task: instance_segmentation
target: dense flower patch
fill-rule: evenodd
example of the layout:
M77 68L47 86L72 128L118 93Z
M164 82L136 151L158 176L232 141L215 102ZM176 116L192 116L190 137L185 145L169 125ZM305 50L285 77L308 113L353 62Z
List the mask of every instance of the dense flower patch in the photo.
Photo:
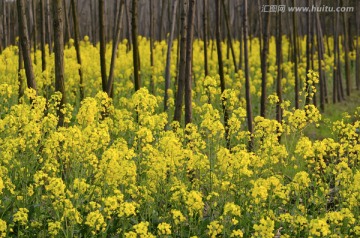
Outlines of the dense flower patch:
M332 129L333 137L314 140L304 135L303 130L311 124L321 123L321 115L314 105L303 106L299 109L292 108L290 101L285 100L282 104L284 118L281 124L269 118L254 117L254 135L247 134L244 101L241 97L243 80L242 70L235 74L229 65L227 79L228 89L220 96L214 60L212 76L202 77L200 59L194 62L195 83L194 94L194 123L182 128L180 124L172 121L171 111L167 113L162 112L162 87L157 87L154 96L145 87L132 94L130 61L120 57L130 57L124 44L120 44L115 97L111 99L104 93L100 92L100 72L98 64L93 58L99 50L84 40L83 47L86 97L80 104L77 100L78 96L77 66L73 47L65 50L67 82L68 103L65 109L65 127L57 128L57 107L61 96L53 91L51 65L45 73L35 67L39 89L39 93L26 89L24 97L17 103L16 47L7 48L0 58L8 64L0 64L2 72L0 96L4 103L0 105L0 237L14 236L31 238L34 234L55 237L272 237L279 232L283 237L360 237L360 206L359 135L355 130L360 127L359 114L346 115L339 121L322 123ZM156 46L157 66L152 69L142 60L144 85L151 69L157 84L163 83L162 72L165 45L163 41ZM222 118L221 97L226 98L226 106L229 111L229 133L231 149L227 149ZM253 56L253 94L256 98L259 86L259 66ZM273 109L278 98L273 93L269 97L269 110ZM250 153L246 147L250 136L254 136L254 149ZM144 53L148 43L145 39L141 39L141 46ZM290 90L292 83L290 75L286 85L284 90ZM317 81L317 74L310 72L311 83ZM200 43L196 41L194 50L200 52ZM173 78L176 73L173 66Z

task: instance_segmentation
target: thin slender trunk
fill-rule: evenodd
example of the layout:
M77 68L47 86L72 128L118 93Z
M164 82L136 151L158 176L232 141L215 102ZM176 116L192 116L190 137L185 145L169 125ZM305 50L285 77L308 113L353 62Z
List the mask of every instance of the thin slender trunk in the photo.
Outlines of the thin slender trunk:
M356 89L359 90L360 90L360 41L359 43L360 37L360 12L358 11L356 11ZM360 1L357 1L357 9L360 9Z
M243 30L242 28L239 32L239 43L240 47L239 52L239 66L238 68L242 70L243 68L243 47L244 49L243 44ZM241 21L241 12L239 9L239 24L240 26L243 25ZM239 8L240 10L240 7Z
M222 4L224 12L225 18L225 22L227 30L228 42L229 47L231 52L232 57L235 71L237 74L238 69L236 61L235 53L232 40L231 29L229 21L229 17L226 9L225 0L222 0Z
M178 0L174 0L173 2L172 13L171 27L170 34L168 41L167 54L166 62L165 77L165 82L164 107L164 111L167 111L168 109L167 103L168 99L168 89L170 89L170 79L171 75L170 71L171 65L171 54L173 41L176 17L177 6Z
M132 21L131 19L132 25L132 32L133 50L133 54L134 74L134 79L135 91L139 90L141 88L140 69L140 64L139 53L137 35L137 20L138 0L133 0L132 3Z
M250 152L253 148L253 123L252 108L251 104L250 85L249 64L248 42L248 1L244 0L243 22L244 48L244 52L245 74L245 88L246 104L247 118L248 130L250 134L250 138L248 146Z
M53 50L52 46L51 29L51 18L50 14L51 16L50 5L49 0L46 0L46 6L47 22L46 20L47 24L47 34L46 32L49 49L49 54L52 54Z
M45 34L46 30L45 21L46 21L45 16L45 0L40 0L40 5L41 23L41 32L40 30L41 38L41 50L42 68L43 73L46 69L46 57L45 46L46 42L45 38L46 32Z
M188 24L187 22L188 27L187 32L186 54L185 78L185 125L192 122L192 60L193 38L194 25L195 9L195 0L190 0L189 5Z
M3 5L2 11L3 9L2 13L3 17L2 21L3 27L2 25L3 31L3 44L4 46L2 47L6 48L7 46L7 40L8 34L7 29L8 31L7 22L6 5L6 1L2 1L2 7Z
M333 77L333 101L334 105L337 101L338 97L338 79L339 81L338 75L338 71L339 69L337 68L338 64L338 59L337 55L338 51L338 33L337 29L338 21L338 13L334 12L334 22L333 26L334 34L333 32L334 40L334 45L333 50L334 58Z
M181 14L181 32L180 49L178 77L177 80L178 81L177 92L175 100L174 122L175 121L181 122L180 121L181 119L182 107L184 92L185 75L186 55L186 50L187 24L187 20L186 22L187 14L187 10L188 0L181 0L182 11Z
M294 68L295 86L295 108L298 109L299 107L299 83L298 66L298 62L297 57L298 53L297 34L297 20L295 10L292 14L293 20L293 54ZM295 2L294 0L293 6L295 7Z
M89 8L90 12L91 19L90 20L91 26L91 30L92 38L91 38L94 45L95 45L96 40L97 42L96 35L96 27L97 29L95 22L95 17L93 17L93 0L90 0Z
M82 101L84 97L84 86L82 68L82 63L80 50L79 37L79 25L77 9L76 0L71 0L72 12L74 28L74 36L75 34L74 40L76 52L77 62L80 66L78 70L80 80L79 84L80 84L79 90L80 88L80 101Z
M311 14L309 11L307 14L307 19L306 23L307 27L307 32L306 55L306 82L305 80L306 95L305 104L308 105L310 104L310 86L307 82L311 79L307 76L309 72L309 71L311 68L310 64L311 62L311 55L310 57L311 51ZM307 6L311 6L312 1L311 0L307 0Z
M153 94L155 94L154 75L153 76L154 59L154 55L153 51L154 47L154 8L154 0L150 0L150 30L149 34L150 36L150 64L151 68L150 83L150 92ZM165 96L167 93L166 88L165 89ZM166 100L164 103L165 106L166 102ZM166 81L166 76L165 78L165 83ZM165 85L166 86L166 82Z
M37 24L36 18L37 20L36 13L36 0L33 0L32 3L33 20L33 40L34 56L34 63L36 66L37 62L36 52L37 50L37 26L36 22Z
M320 16L319 18L319 14L317 11L316 16L317 35L318 49L318 67L319 73L320 93L320 109L323 113L325 110L325 84L324 86L325 78L325 73L322 66L322 62L324 58L323 38L321 27Z
M123 0L122 0L120 4L120 9L118 14L117 12L116 28L116 30L113 41L112 52L110 67L109 75L107 85L107 89L106 91L109 97L112 97L113 86L114 78L114 71L116 58L120 35L121 29L121 24L123 13L124 7Z
M161 5L161 13L158 26L159 27L158 32L159 36L158 34L158 40L161 41L162 39L162 32L163 22L163 18L165 10L165 0L161 0L162 4Z
M345 67L346 85L346 92L347 96L350 96L351 91L351 87L350 68L349 49L348 41L349 35L349 33L347 21L347 16L346 12L344 12L342 13L343 17L343 23L344 35L343 42L345 54ZM342 6L344 6L344 1L342 0Z
M101 72L102 84L102 88L103 92L106 92L107 77L106 70L106 45L105 36L106 32L105 7L105 0L99 0L99 12L100 36L99 34L100 42L100 60Z
M36 85L35 78L33 70L32 62L31 58L30 45L28 33L26 16L25 11L25 7L24 0L16 0L17 4L18 18L19 23L20 39L22 52L24 61L24 65L26 74L27 82L27 87L32 88L36 91Z
M270 28L270 12L269 14L268 12L264 14L264 24L265 28L263 30L263 46L261 54L261 65L262 79L261 88L262 92L261 95L260 116L265 117L266 115L266 104L267 96L266 92L267 78L267 57L269 49ZM270 0L267 2L270 6Z
M132 48L132 40L131 31L132 33L131 27L131 23L129 10L128 1L130 0L125 0L125 11L127 27L127 35L128 43L127 47L129 52Z
M64 31L66 28L64 40L64 44L67 44L70 38L71 38L70 27L68 15L67 13L66 0L63 0L63 6L64 10L63 8L65 19L65 21L64 24L65 22Z
M337 70L338 76L338 100L339 102L343 100L344 98L343 82L341 70L341 61L340 44L340 40L338 40L337 55L338 59L337 60L338 66L337 64L338 72ZM339 14L337 29L338 33L340 30L340 16Z
M18 80L19 84L18 95L18 102L20 102L20 100L24 94L24 79L23 79L21 71L24 69L23 56L22 50L21 48L21 44L19 41L18 46L18 55L19 53L18 62Z
M282 61L282 32L282 13L278 11L277 18L277 25L276 30L277 28L276 45L276 58L277 68L276 89L276 93L278 98L278 102L276 104L276 120L280 123L282 123L282 110L281 106L282 100ZM279 4L282 1L278 1Z
M207 32L208 24L208 20L207 16L208 12L208 0L203 0L203 27L204 45L204 66L205 76L207 76L209 74L208 69L208 57L207 52L208 36Z
M64 40L63 25L64 23L63 4L62 0L56 0L53 10L54 10L53 17L54 39L55 66L55 91L60 92L62 96L59 107L57 113L59 117L58 126L64 126L64 114L62 110L64 108L66 100L65 92L64 73L64 45L63 38Z
M220 82L221 92L222 94L225 90L225 80L223 66L222 54L221 43L220 21L220 17L221 12L220 7L221 7L220 2L222 0L216 0L216 24L215 22L216 28L216 43L217 47L218 63L218 70L220 78ZM224 115L224 122L225 132L226 146L229 150L230 149L230 145L229 130L228 121L229 117L228 112L226 106L226 99L222 97L222 108ZM223 8L225 8L225 6L223 3Z

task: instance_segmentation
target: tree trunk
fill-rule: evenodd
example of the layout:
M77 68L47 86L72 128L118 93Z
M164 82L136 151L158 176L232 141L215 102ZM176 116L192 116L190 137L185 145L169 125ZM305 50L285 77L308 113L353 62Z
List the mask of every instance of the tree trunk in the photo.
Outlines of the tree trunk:
M243 47L244 49L243 44L243 30L242 28L239 32L239 48L240 46L239 53L239 65L238 69L243 69ZM240 26L244 24L241 21L241 10L240 10L239 11L239 24ZM240 6L239 8L240 9Z
M62 110L64 108L66 100L65 90L64 75L64 43L63 38L64 40L63 26L64 22L63 5L63 0L56 0L53 9L53 18L54 38L54 42L55 64L55 91L60 92L62 96L59 107L57 113L59 117L58 126L64 126L64 114Z
M64 17L65 21L65 24L64 29L66 29L65 34L66 32L64 39L64 44L67 44L69 40L71 37L70 28L69 19L67 13L66 0L63 0L63 8L65 19Z
M334 104L337 102L338 96L338 80L339 82L338 72L339 68L337 68L338 64L338 55L337 57L338 51L338 27L337 29L338 21L338 13L334 12L334 22L333 26L334 34L333 32L334 40L334 45L333 50L334 58L333 77L333 102Z
M140 69L140 64L139 53L137 35L137 20L138 14L137 16L138 4L138 0L133 0L132 3L132 21L131 19L132 25L132 31L133 51L133 55L134 75L134 79L135 91L139 90L141 88Z
M205 77L209 74L208 69L208 57L207 52L208 36L207 32L208 24L208 20L207 16L208 12L208 0L203 0L203 33L204 39L203 37L204 43L204 65Z
M297 31L297 20L295 10L292 14L293 20L293 54L294 68L295 86L295 108L298 109L299 107L299 84L298 65L298 54ZM293 6L295 7L295 2L294 0Z
M35 78L33 70L32 62L31 58L30 45L27 26L27 22L26 18L24 0L16 0L17 4L18 18L19 23L20 39L22 52L23 56L26 75L27 81L27 87L32 88L36 91L36 85Z
M154 58L153 50L154 48L154 9L154 0L150 0L150 20L149 18L150 24L149 32L150 44L150 64L151 68L150 83L150 92L153 94L155 94L154 75L153 76ZM165 88L165 94L167 93ZM166 78L165 81L166 83Z
M116 61L117 52L119 41L121 29L121 24L123 13L124 8L124 4L123 0L122 0L120 4L119 14L118 12L117 15L116 26L116 31L114 36L112 50L112 54L110 68L109 76L107 85L107 89L106 91L109 97L112 97L113 86L114 76L115 61Z
M102 84L102 88L103 92L106 92L107 77L106 70L106 44L105 37L106 28L105 23L106 25L105 14L105 0L99 0L99 19L100 29L99 27L100 33L99 37L100 39L100 60L101 72Z
M308 83L309 77L307 76L311 67L310 65L311 61L311 55L310 57L311 51L311 28L311 14L309 11L307 14L307 19L306 23L307 27L307 32L306 55L306 82L305 80L306 95L305 104L308 105L310 104L310 86ZM312 2L311 0L307 0L307 6L309 6L310 7Z
M193 38L194 25L195 7L195 0L190 0L189 5L188 24L187 22L188 27L187 32L186 56L185 79L185 125L192 122L192 60Z
M132 43L131 28L131 23L129 11L128 2L130 0L125 0L125 11L127 26L127 31L128 47L127 46L129 52L130 51L132 47Z
M36 9L36 0L33 0L32 3L33 22L33 40L34 56L34 63L36 66L37 62L36 52L37 50L37 26L36 22L37 24Z
M350 96L351 91L351 87L350 68L349 49L348 41L349 35L349 33L347 21L347 16L346 12L344 12L342 13L343 17L343 23L344 35L343 42L345 54L345 67L346 85L346 92L347 96ZM342 6L344 6L344 1L342 1Z
M179 65L178 75L177 82L178 80L177 92L175 100L174 122L175 121L176 121L180 122L181 118L182 109L182 105L184 93L185 74L186 56L186 48L187 26L187 20L186 22L187 14L187 8L188 0L181 0L182 11L181 14L181 40L179 50L180 48Z
M225 90L225 80L223 66L222 53L221 42L220 21L220 17L221 11L220 6L221 8L220 2L221 0L216 0L216 24L215 22L216 30L216 43L217 47L218 63L218 70L220 78L220 82L221 92L222 94ZM224 115L224 122L225 132L226 146L229 150L230 149L230 145L229 130L228 121L229 117L228 112L226 106L226 99L222 97L221 99L222 101L222 107ZM225 4L223 4L223 8L225 8Z
M311 21L311 32L310 30L311 37L311 55L310 53L311 61L311 70L314 70L314 65L315 65L314 61L315 49L315 38L314 29L316 28L315 21L315 14L312 14ZM315 91L312 91L313 97L312 99L313 103L314 106L317 107L317 98L316 94L317 90L316 89L317 85L315 84L312 86L315 87ZM315 3L314 1L313 3Z
M52 50L53 50L52 46L51 29L51 18L50 14L51 16L50 5L49 0L46 0L46 4L47 20L47 32L46 34L48 39L49 53L50 54L52 54Z
M248 1L244 0L243 20L243 24L244 46L244 52L245 74L245 88L246 104L247 118L248 130L250 134L250 138L248 146L250 152L253 148L253 123L252 108L251 104L250 85L249 64L248 42L248 18L247 14L248 8Z
M360 88L360 44L359 40L360 32L360 12L358 11L356 11L356 89L359 90ZM357 1L357 9L360 9L360 1Z
M93 0L88 1L90 2L89 7L91 19L90 18L91 22L90 21L91 25L91 31L92 37L91 39L93 44L95 45L97 41L96 32L97 27L96 26L94 14L95 16L97 15L92 13L94 12L93 9Z
M171 67L171 54L173 41L175 25L176 23L176 18L177 6L178 0L174 0L173 2L172 11L172 17L171 24L170 35L168 40L167 55L166 61L165 78L164 107L164 111L167 111L168 109L167 103L168 99L168 89L170 89L170 85L171 73L170 71Z
M18 47L18 55L19 53L18 62L18 80L19 84L18 95L18 102L20 102L20 99L23 97L24 93L24 78L23 80L21 72L24 68L23 57L22 49L21 48L21 44L19 40Z
M79 88L80 92L80 100L81 102L84 98L84 86L82 68L82 63L80 50L79 37L79 25L77 9L76 0L71 0L72 14L73 18L74 30L74 40L76 52L77 62L80 66L78 70L80 80L79 84L80 84Z
M278 102L276 104L276 120L280 123L282 123L282 111L281 107L282 99L282 60L282 31L282 13L278 11L277 18L277 25L276 30L277 28L276 45L276 56L277 68L276 89L276 93L278 98ZM278 1L279 4L281 4L281 1Z
M162 39L162 35L163 19L164 14L165 10L164 12L165 8L165 0L161 0L162 4L161 5L161 14L159 19L158 28L159 26L158 32L159 36L158 34L158 41L161 41Z
M325 73L322 66L322 60L324 60L324 53L323 40L323 36L322 32L320 19L319 14L320 13L316 12L316 21L317 33L318 53L318 67L319 73L320 93L320 109L323 113L325 110L325 87L324 83L326 79L325 78Z
M264 13L264 24L265 28L263 30L263 46L261 54L261 65L262 79L261 88L262 92L261 95L261 99L260 116L265 117L266 117L266 106L267 96L266 92L267 78L267 57L269 49L270 28L270 13L266 12L268 13ZM266 3L270 5L270 0Z
M3 26L2 24L3 32L3 47L6 48L7 46L7 40L8 34L7 29L8 31L7 22L6 5L6 1L2 1L2 8L3 12L2 10L3 20L2 22Z
M222 4L224 12L226 28L227 28L228 43L231 53L233 61L235 71L237 74L238 68L237 70L237 65L236 60L235 53L232 40L231 29L229 21L229 17L226 9L225 0L222 0Z
M46 33L46 28L45 21L46 23L45 14L45 0L40 0L40 10L41 18L40 16L41 21L40 26L41 24L41 32L40 30L41 38L41 50L42 68L43 73L46 69L46 56L45 47L46 41L45 37Z

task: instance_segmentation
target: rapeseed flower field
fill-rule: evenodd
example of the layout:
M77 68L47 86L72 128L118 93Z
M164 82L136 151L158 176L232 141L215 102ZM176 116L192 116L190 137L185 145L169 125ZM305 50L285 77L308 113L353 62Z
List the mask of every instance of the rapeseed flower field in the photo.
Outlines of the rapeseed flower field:
M85 96L80 102L78 67L75 50L71 40L64 51L67 103L63 111L65 115L65 127L58 127L57 109L62 95L54 92L54 54L47 55L48 68L42 73L41 64L33 65L38 91L18 88L18 47L14 46L7 47L0 56L0 176L0 237L71 237L274 237L277 233L284 237L360 237L360 150L359 135L355 129L360 127L360 106L353 115L344 114L341 120L325 122L316 106L304 103L307 93L313 98L318 82L317 70L305 72L306 53L301 54L298 71L302 82L301 107L295 110L293 103L293 91L294 84L293 63L285 60L282 66L283 74L283 119L281 123L274 119L274 109L278 99L275 93L276 62L274 37L270 41L270 52L268 60L268 117L254 117L254 134L250 135L246 128L246 115L244 95L244 71L235 72L231 59L225 59L226 89L221 95L215 48L209 51L209 76L203 76L203 41L194 40L193 67L193 123L187 124L172 122L176 74L176 42L174 43L168 104L170 109L163 112L164 74L167 44L163 41L154 43L154 66L150 67L149 40L139 36L143 88L133 93L133 78L132 52L128 50L126 41L120 42L115 68L114 97L110 98L102 91L99 58L99 45L93 46L86 36L81 43ZM250 56L251 92L255 115L259 114L261 75L258 38L252 38ZM310 126L320 126L331 128L332 136L325 138L310 138L304 131ZM229 128L230 148L226 147L221 98L226 98L226 107L229 113ZM326 75L332 76L332 56L326 55L324 62ZM289 41L284 35L283 58L287 58ZM246 146L251 136L255 141L251 152ZM149 92L151 74L155 85L155 92ZM311 92L303 85L308 73ZM19 90L25 90L24 97L18 98ZM111 53L111 44L107 44L107 54ZM299 38L304 49L306 40ZM239 49L239 42L234 42L235 49ZM42 52L36 51L39 60ZM224 53L227 46L222 43Z

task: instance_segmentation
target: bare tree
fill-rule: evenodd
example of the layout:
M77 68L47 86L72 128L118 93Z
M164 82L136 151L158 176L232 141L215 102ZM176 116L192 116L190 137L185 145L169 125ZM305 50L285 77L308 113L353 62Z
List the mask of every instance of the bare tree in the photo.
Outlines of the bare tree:
M168 39L167 56L166 60L165 77L165 83L164 102L164 111L167 111L168 107L167 105L168 97L168 90L170 87L170 81L171 73L170 75L171 61L171 53L173 41L175 26L176 20L176 16L178 0L174 0L172 8L172 15L171 26L170 35Z
M203 0L203 31L204 49L204 67L205 75L206 77L209 73L208 72L208 55L207 51L208 37L208 29L207 31L208 25L208 20L207 16L208 12L208 0ZM210 98L209 99L210 101Z
M77 8L76 2L75 0L71 0L72 14L73 18L74 30L74 40L76 52L77 62L79 65L80 66L78 70L80 80L79 84L81 85L79 87L80 91L80 101L82 101L84 97L84 86L82 68L82 63L80 50L79 37L79 26Z
M154 64L154 51L153 53L154 47L154 0L150 0L150 33L149 31L150 39L150 62L151 70L153 70ZM155 94L155 89L153 73L151 73L150 80L150 92L153 94ZM167 94L167 90L165 88L165 95ZM165 78L165 83L166 81L166 76ZM163 103L166 104L166 101ZM166 83L165 84L166 86Z
M134 79L135 91L139 90L141 86L140 71L140 62L138 45L137 32L137 20L138 0L133 0L132 3L132 20L131 18L132 26L132 31L133 51L133 55L134 75Z
M226 28L227 29L228 45L230 49L233 61L235 72L237 72L238 71L237 66L236 60L235 53L232 40L231 27L230 28L229 17L226 8L225 4L225 0L222 0L222 4L224 12Z
M305 103L307 106L310 102L310 86L308 83L309 79L310 80L308 76L307 76L311 67L310 62L311 64L311 58L310 54L312 53L311 50L311 15L310 10L307 14L307 19L306 23L307 27L306 48L306 82L305 80L306 96ZM310 6L311 6L312 2L312 0L307 0L307 5Z
M282 71L281 66L282 68L282 60L283 62L282 55L282 13L278 11L277 18L277 24L276 31L277 29L276 44L276 57L277 69L276 88L276 92L278 99L278 101L276 105L276 118L279 123L281 123L282 119L282 111L281 107L282 99ZM281 4L281 0L280 1L278 0L278 4Z
M21 71L24 69L23 52L22 54L21 44L19 40L18 45L18 55L19 53L18 62L18 80L19 84L18 95L18 101L19 103L21 98L24 94L24 79L23 79Z
M320 109L323 113L325 109L325 83L326 80L324 70L322 66L322 60L324 60L324 50L323 37L320 20L319 14L320 13L316 12L316 26L317 34L318 54L318 69L319 73L320 93Z
M63 2L62 0L56 0L53 10L53 18L54 40L55 66L55 91L60 92L62 96L59 107L57 113L59 117L58 126L64 126L64 114L62 110L64 108L66 100L65 88L64 77L64 40L63 42L64 36L63 29L64 25Z
M347 21L347 16L346 12L342 12L343 19L344 35L343 41L345 57L345 69L346 87L346 92L347 96L350 96L351 91L351 87L350 68L349 47L348 43L349 33ZM344 0L342 0L342 6L344 6Z
M269 43L270 35L269 37L270 31L270 13L266 12L264 15L264 24L265 26L263 30L263 47L261 53L261 66L262 78L261 89L262 91L261 96L260 115L263 117L267 116L266 115L266 105L267 95L266 91L267 79L267 57L269 49ZM270 5L270 0L266 3Z
M64 39L64 44L67 44L70 38L71 38L70 27L69 18L67 12L67 7L66 0L63 0L63 8L64 8L63 10L65 22L63 23L65 23L64 28L65 33L64 36L65 36ZM66 28L66 32L65 30Z
M334 21L333 28L334 44L333 48L334 58L333 77L333 103L336 103L338 99L340 100L339 96L338 87L339 83L338 82L339 80L339 76L338 71L341 69L337 68L338 64L338 55L337 57L338 51L338 27L338 23L339 19L338 15L339 13L334 12Z
M249 141L248 148L251 151L253 148L253 124L252 107L251 103L250 86L249 64L248 42L248 1L244 0L243 13L243 26L244 48L244 52L245 74L245 88L246 104L247 118L248 130L250 134L250 138L251 137Z
M51 17L50 4L49 0L46 0L46 12L47 16L46 20L47 19L46 23L47 25L47 30L46 28L47 32L46 35L47 35L49 51L49 54L52 54L52 46L51 29Z
M30 45L27 26L27 22L25 13L25 9L24 0L17 0L17 6L18 16L19 26L20 38L21 48L23 56L26 75L27 81L27 86L36 90L36 85L35 78L33 70L32 62L31 58Z
M0 40L2 41L3 48L6 48L7 44L7 31L6 14L6 1L1 1L2 13L2 22L0 24L2 25L1 30L2 28L1 34L2 32L2 36Z
M180 122L181 118L182 109L182 105L184 93L185 74L186 56L186 50L187 24L187 20L186 22L187 14L187 8L188 0L181 0L182 11L181 12L181 35L179 58L179 67L177 81L178 83L176 95L175 102L174 121L176 121Z
M187 22L188 27L187 32L186 56L185 77L185 125L192 122L192 60L193 38L194 25L195 5L195 0L190 0L189 5L188 24Z
M359 90L360 88L360 45L359 41L360 29L360 12L358 11L356 11L356 36L357 34L356 43L356 89ZM360 9L360 1L357 1L357 9Z
M129 6L127 5L129 5L128 1L130 0L125 0L125 11L127 27L127 31L128 45L128 50L131 50L132 46L131 27L131 23L129 11Z
M221 8L220 1L222 0L216 0L215 4L216 4L216 33L216 43L217 47L218 63L218 70L220 78L220 82L221 92L222 94L225 90L225 82L223 66L222 54L221 43L220 21L220 17L221 13L220 6ZM226 106L226 99L222 97L222 107L224 115L225 136L227 148L230 149L230 143L229 132L228 121L229 117L228 112ZM224 3L222 7L225 7Z
M40 20L41 32L40 30L41 40L41 51L42 67L42 71L45 71L46 69L46 58L45 45L46 41L45 38L46 32L46 28L45 21L46 23L45 14L45 0L40 0L40 13L41 15Z
M114 35L113 42L112 51L112 55L111 59L109 76L108 78L107 89L106 91L110 98L111 97L112 97L113 86L114 76L115 61L116 61L117 52L119 41L121 29L121 22L123 14L124 6L124 0L121 0L119 12L117 13L116 22L116 31Z
M295 108L298 109L299 107L299 84L298 65L298 51L297 32L297 20L295 10L292 14L293 26L293 52L294 70L295 88L294 93L295 91ZM295 2L294 0L293 5L295 8Z
M37 64L37 59L36 55L37 47L37 24L36 9L36 0L33 0L32 2L32 6L33 22L33 42L34 58L34 64Z
M100 61L101 71L102 85L102 89L105 93L106 91L107 78L106 69L106 44L105 37L106 32L105 19L105 0L99 0L99 14L100 32L99 36L100 40Z
M160 1L161 1L161 14L159 19L158 28L159 26L158 35L159 33L158 37L158 40L161 41L162 39L162 35L163 21L165 9L165 5L166 1L165 0L161 0L159 1L160 4ZM160 8L160 5L159 6Z

